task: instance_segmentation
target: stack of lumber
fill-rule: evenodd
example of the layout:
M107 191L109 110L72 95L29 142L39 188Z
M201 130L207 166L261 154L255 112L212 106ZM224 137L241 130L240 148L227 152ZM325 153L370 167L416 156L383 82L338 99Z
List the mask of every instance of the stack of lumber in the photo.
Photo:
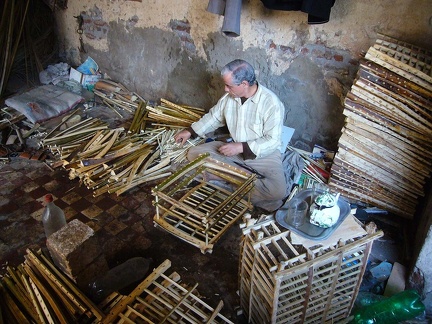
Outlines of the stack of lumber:
M431 74L432 52L397 40L381 34L375 43L360 62L360 67L355 81L345 100L344 113L346 120L338 146L338 150L332 166L329 185L346 197L385 209L394 214L409 219L413 218L419 198L424 197L424 186L431 173L432 145L432 78Z

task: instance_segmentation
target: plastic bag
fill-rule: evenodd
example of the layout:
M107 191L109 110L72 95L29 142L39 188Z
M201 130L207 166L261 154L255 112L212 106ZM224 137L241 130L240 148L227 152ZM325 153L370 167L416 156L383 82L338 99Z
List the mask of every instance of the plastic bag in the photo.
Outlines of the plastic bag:
M84 74L89 75L93 75L98 73L96 72L100 69L99 68L96 62L89 56L84 63L79 66L76 70Z

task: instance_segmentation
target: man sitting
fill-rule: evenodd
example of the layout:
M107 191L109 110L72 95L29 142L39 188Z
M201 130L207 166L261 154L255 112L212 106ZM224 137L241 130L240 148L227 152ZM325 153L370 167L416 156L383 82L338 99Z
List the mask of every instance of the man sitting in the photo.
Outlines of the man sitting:
M282 144L282 130L284 114L284 106L277 96L271 91L257 82L253 67L246 61L237 59L224 66L221 72L222 78L225 84L225 95L220 98L216 105L198 121L194 123L187 129L181 131L175 137L175 141L183 145L189 138L199 136L204 138L206 134L224 126L228 127L232 142L213 141L190 148L187 156L188 160L193 160L201 154L209 152L213 158L237 167L242 166L248 172L255 172L258 176L251 194L251 201L254 206L259 207L267 211L273 211L281 207L286 194L286 182L283 169L280 149Z

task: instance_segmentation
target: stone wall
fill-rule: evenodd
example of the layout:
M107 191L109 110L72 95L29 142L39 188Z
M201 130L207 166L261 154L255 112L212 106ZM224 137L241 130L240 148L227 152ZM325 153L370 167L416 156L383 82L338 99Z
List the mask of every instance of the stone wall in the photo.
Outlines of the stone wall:
M300 11L278 11L266 9L260 0L242 0L242 6L239 37L227 37L221 31L224 17L206 11L208 0L89 0L85 1L69 0L67 9L56 11L62 58L73 66L77 66L89 56L95 59L103 73L149 100L164 98L176 102L209 109L223 92L223 86L219 77L219 69L232 59L241 58L248 60L258 70L258 80L278 94L286 106L285 125L296 129L292 142L294 146L308 150L318 144L330 149L336 149L344 119L342 112L344 96L352 85L361 55L375 42L379 32L422 47L430 46L432 9L429 0L388 0L378 1L336 0L328 23L309 26L307 14ZM75 17L81 14L84 19L82 39L86 53L79 52L79 36L76 32L78 25Z

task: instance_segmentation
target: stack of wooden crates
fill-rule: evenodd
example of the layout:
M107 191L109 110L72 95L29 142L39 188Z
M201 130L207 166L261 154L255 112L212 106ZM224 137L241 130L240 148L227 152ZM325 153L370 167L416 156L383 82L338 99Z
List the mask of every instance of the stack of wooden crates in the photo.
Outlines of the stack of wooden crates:
M373 241L383 235L382 231L377 231L373 223L365 229L357 221L351 214L326 241L318 242L303 238L289 230L281 229L272 217L244 229L241 249L239 271L239 289L241 306L247 317L249 323L312 323L337 322L348 317L359 290Z
M346 122L338 143L338 150L333 161L329 186L349 199L361 201L386 210L395 215L410 219L414 217L420 198L424 196L432 170L432 51L415 46L384 35L379 35L379 38L360 61L358 73L351 88L344 101Z

